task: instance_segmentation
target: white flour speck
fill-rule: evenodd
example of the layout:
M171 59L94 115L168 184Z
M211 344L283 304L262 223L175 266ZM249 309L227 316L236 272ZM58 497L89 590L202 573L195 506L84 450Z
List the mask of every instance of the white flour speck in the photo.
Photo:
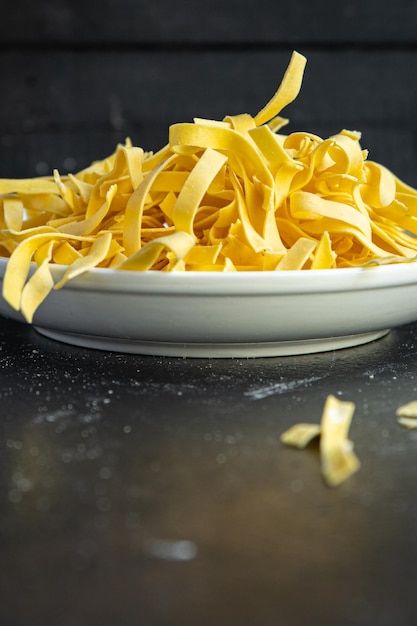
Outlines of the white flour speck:
M322 376L314 376L308 378L286 382L279 382L260 387L256 387L245 392L244 395L253 400L259 400L273 395L277 395L289 392L301 387L306 386L324 377Z

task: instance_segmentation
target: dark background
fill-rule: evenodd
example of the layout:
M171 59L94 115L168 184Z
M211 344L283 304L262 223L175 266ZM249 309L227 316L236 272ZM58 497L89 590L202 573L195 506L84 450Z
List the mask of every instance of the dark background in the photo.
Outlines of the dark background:
M16 0L2 15L0 51L1 96L0 101L0 177L26 177L49 173L56 167L62 172L75 171L112 152L118 142L129 136L134 143L152 151L166 144L169 124L189 120L196 116L222 119L226 114L257 113L277 89L294 48L307 56L308 62L303 88L296 102L284 111L291 121L288 131L305 130L328 136L344 128L362 131L362 145L370 151L369 157L384 164L413 186L417 186L416 104L417 100L417 2L411 0L388 2L384 0L297 0L289 2L265 0L249 3L236 0L155 0L151 1L131 0L40 0L33 4Z

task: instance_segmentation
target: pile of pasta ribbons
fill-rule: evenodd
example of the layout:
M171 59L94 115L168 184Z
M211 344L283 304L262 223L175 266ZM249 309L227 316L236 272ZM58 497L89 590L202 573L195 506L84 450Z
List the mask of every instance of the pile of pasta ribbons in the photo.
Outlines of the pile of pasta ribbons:
M52 289L59 289L69 280L95 267L140 271L200 271L204 272L312 270L361 266L371 263L391 263L414 260L417 253L417 191L402 182L383 166L367 159L367 152L361 149L359 132L345 130L327 139L305 132L282 134L281 129L289 122L279 114L299 94L306 62L304 55L294 52L278 90L267 105L254 117L247 114L226 117L221 121L196 118L192 123L180 123L170 126L168 144L154 154L128 142L118 146L112 155L75 174L18 180L0 179L0 255L8 258L3 284L3 298L30 322L39 306ZM67 266L62 279L55 283L51 273L51 263Z

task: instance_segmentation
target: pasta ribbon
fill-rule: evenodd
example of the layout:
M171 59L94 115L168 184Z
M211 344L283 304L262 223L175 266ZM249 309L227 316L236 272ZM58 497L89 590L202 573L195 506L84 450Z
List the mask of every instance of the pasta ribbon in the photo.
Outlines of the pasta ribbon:
M397 418L397 422L404 427L409 429L413 429L417 428L417 401L413 400L406 404L399 407L396 412Z
M26 179L0 179L0 253L8 259L2 290L4 299L30 322L39 306L52 290L61 288L69 281L95 267L134 271L188 271L213 272L317 270L415 261L417 257L417 191L399 179L384 166L369 160L359 132L345 129L327 138L306 132L281 133L289 121L280 114L299 94L307 59L295 50L276 93L257 114L239 113L216 120L195 117L192 123L175 123L169 129L167 143L157 152L146 152L128 139L110 155L80 171L63 176L56 170L49 176ZM62 279L55 284L50 269L52 263L66 266Z
M329 395L326 400L321 420L320 455L321 453L321 470L324 478L330 486L336 486L343 482L360 468L360 462L353 449L353 444L348 438L348 433L355 409L354 403L345 401L340 401L335 396Z
M329 395L326 399L323 409L320 424L300 423L293 426L281 435L281 440L284 444L302 449L306 447L313 439L319 436L320 461L322 475L325 481L329 486L334 487L339 485L360 469L360 462L353 449L353 444L348 438L348 434L355 408L354 402L340 401L334 395Z

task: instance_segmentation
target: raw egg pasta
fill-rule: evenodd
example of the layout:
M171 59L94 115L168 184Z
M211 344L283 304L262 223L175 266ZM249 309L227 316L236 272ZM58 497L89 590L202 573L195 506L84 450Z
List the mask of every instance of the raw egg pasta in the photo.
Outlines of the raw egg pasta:
M361 148L359 132L344 130L326 140L307 132L281 133L288 120L280 116L282 110L296 98L301 86L306 58L294 51L278 90L267 105L254 117L246 113L227 117L220 121L195 118L193 123L180 123L170 126L168 144L156 153L147 152L128 141L107 158L73 175L61 176L57 170L53 176L19 180L0 179L0 255L9 258L3 282L3 298L30 322L38 307L51 291L84 272L96 267L130 271L198 271L207 272L317 270L416 260L417 250L417 191L401 182L385 167L367 160L367 152ZM55 285L50 268L53 263L67 266L64 277Z
M398 408L396 412L397 418L398 423L406 428L413 429L417 428L417 401L413 400L405 404Z
M348 401L342 401L330 394L326 399L323 409L320 424L300 423L293 426L282 434L280 439L286 445L296 447L300 449L304 448L316 437L320 438L319 444L321 472L324 480L330 487L336 487L345 481L360 469L360 461L354 451L352 441L348 439L348 434L355 408L355 403Z

